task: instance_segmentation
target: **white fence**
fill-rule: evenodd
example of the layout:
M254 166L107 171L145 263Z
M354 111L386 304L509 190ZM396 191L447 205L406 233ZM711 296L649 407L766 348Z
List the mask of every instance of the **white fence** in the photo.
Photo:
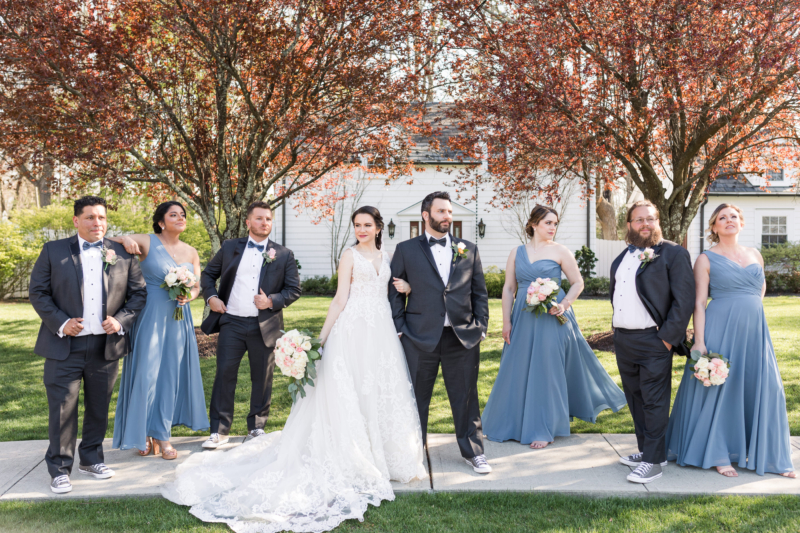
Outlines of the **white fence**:
M610 272L611 266L614 260L628 245L623 240L608 240L596 239L593 250L597 257L597 262L595 268L595 273L596 277L610 277Z

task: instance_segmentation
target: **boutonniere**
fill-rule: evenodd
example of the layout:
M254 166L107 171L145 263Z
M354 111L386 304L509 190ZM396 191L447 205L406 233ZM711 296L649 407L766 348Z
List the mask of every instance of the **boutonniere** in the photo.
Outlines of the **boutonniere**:
M107 270L109 265L114 266L118 259L116 252L112 249L103 246L101 250L102 260L104 264L104 270Z
M262 267L267 264L271 263L275 260L276 250L273 248L271 248L262 253L262 255L264 258L264 262L262 265Z
M455 262L457 258L466 258L468 250L466 247L465 243L461 242L457 243L454 242L452 245L453 252L454 254L453 258L453 262Z
M652 262L657 256L652 248L646 248L641 252L637 256L641 263L640 269L644 268L645 264Z

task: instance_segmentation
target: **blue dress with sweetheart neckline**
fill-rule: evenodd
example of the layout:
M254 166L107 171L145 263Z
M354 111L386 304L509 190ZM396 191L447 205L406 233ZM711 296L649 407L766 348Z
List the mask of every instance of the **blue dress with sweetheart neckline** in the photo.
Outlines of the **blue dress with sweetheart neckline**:
M524 311L526 294L530 283L538 278L550 278L560 283L562 271L558 262L547 259L529 262L525 246L519 246L515 261L515 272L518 288L512 314L511 344L504 344L499 371L494 386L482 415L484 433L489 440L498 441L514 440L526 444L536 441L552 442L556 436L569 436L571 417L594 423L599 413L606 409L617 411L626 405L625 395L608 374L582 335L571 307L564 314L568 322L562 326L554 316L547 314L539 315ZM565 297L562 289L556 298L559 302Z
M688 360L676 397L666 434L668 460L676 460L679 465L689 465L705 468L738 464L761 475L767 472L782 473L793 471L789 428L784 390L761 299L764 271L758 263L744 267L715 252L704 252L710 261L709 295L712 299L706 307L705 342L708 351L726 356L730 362L729 376L723 385L706 387L694 376L693 362Z
M132 350L123 362L114 426L113 448L145 450L147 435L160 440L169 440L172 426L183 425L195 431L209 429L199 357L191 310L188 304L184 306L184 320L174 320L173 313L177 304L160 285L171 267L182 266L192 267L191 263L176 264L157 237L151 234L149 255L140 264L147 288L147 301L131 332Z

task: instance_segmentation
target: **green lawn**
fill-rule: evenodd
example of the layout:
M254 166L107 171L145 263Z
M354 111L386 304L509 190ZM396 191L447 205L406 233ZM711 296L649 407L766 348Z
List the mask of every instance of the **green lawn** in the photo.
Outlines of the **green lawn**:
M43 359L31 353L40 322L31 305L22 303L0 303L0 413L0 441L47 439L47 408L45 392L42 382ZM791 433L800 435L800 297L777 297L765 299L765 307L786 391ZM488 398L499 366L502 346L500 301L491 300L489 333L482 345L482 358L479 388L482 408ZM317 331L321 328L330 299L322 297L303 297L285 312L286 328L305 327ZM578 300L574 307L585 336L610 329L611 309L606 300ZM606 411L600 415L596 426L579 420L572 423L573 432L633 432L632 421L626 408L615 414ZM429 432L451 433L453 429L449 406L440 376L430 411ZM236 397L236 412L232 434L246 434L245 416L249 405L249 367L246 357L241 365ZM285 378L276 374L272 414L266 430L280 429L285 423L291 404ZM216 361L212 358L201 360L207 403L210 397ZM620 383L613 353L597 352L598 357L614 379ZM684 359L675 357L673 396L681 376ZM202 302L197 301L192 304L195 322L198 326L202 315ZM111 406L108 436L112 436L116 393ZM194 435L191 431L181 427L174 429L173 434L179 436Z
M385 502L378 508L369 508L362 523L347 520L336 532L500 532L571 532L580 531L603 532L681 532L700 531L751 532L797 532L800 527L800 499L792 496L756 497L614 498L594 499L551 494L517 493L424 493L398 496L396 502ZM55 501L44 503L0 502L0 531L58 533L69 531L96 533L112 531L119 533L136 531L149 532L168 531L174 533L205 532L229 532L228 527L218 524L204 524L189 514L186 509L161 499L123 499L119 500Z

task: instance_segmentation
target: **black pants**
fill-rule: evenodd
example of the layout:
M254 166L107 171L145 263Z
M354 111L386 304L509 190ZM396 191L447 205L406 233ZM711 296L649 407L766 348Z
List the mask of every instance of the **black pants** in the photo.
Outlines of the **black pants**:
M241 317L225 314L220 318L220 331L218 340L216 361L217 365L210 406L210 418L211 432L228 436L232 424L235 400L235 393L240 363L246 351L249 359L251 382L250 411L247 417L247 430L264 429L270 409L274 366L274 347L267 347L262 337L257 317Z
M614 342L617 361L628 405L633 418L639 451L643 453L643 461L650 463L660 463L666 461L665 434L669 419L672 376L672 351L668 349L657 335L657 327L640 330L625 330L617 327L614 332Z
M45 456L45 461L51 477L71 474L77 437L78 419L78 400L82 380L84 397L84 414L81 444L79 448L80 464L86 466L105 462L102 446L108 424L109 406L118 372L118 360L108 361L104 358L106 335L88 335L72 338L69 356L64 360L45 359L43 382L46 388L49 410L49 446Z
M480 357L480 345L470 349L464 348L451 327L445 327L437 347L431 352L420 351L405 335L401 337L416 398L422 430L423 443L426 443L429 407L440 364L453 416L456 436L460 451L463 457L470 458L483 454L482 429L477 389Z

